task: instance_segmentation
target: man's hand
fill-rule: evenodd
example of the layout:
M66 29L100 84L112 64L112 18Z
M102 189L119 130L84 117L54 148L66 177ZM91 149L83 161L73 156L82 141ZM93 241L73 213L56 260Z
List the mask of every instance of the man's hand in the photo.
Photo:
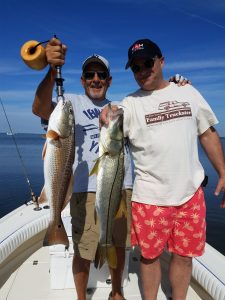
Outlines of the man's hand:
M177 74L175 75L170 77L169 80L170 82L174 82L175 83L179 86L183 86L187 84L192 84L191 81L179 74Z
M217 196L222 192L223 194L221 203L220 207L225 209L225 161L223 148L219 136L214 128L215 127L211 127L204 132L204 133L199 136L199 140L207 155L209 159L213 165L218 174L219 178L214 194Z
M50 65L52 69L55 69L55 66L62 66L65 62L65 57L67 49L66 45L63 45L60 40L54 37L54 38L51 39L46 46L45 51L46 49L46 55L47 61Z
M101 112L99 118L99 126L100 128L105 125L108 125L109 122L108 117L109 110L109 106L108 105L104 107ZM113 112L117 112L115 111L119 110L119 107L115 105L111 105L111 108Z
M220 177L217 184L215 191L215 195L218 196L219 196L220 192L223 192L223 195L220 207L223 208L225 208L225 175L224 177Z

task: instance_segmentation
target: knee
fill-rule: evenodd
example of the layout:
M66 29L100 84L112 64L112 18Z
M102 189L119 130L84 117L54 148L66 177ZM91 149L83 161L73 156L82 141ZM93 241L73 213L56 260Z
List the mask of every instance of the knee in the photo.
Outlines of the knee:
M80 257L81 256L74 255L73 259L72 268L73 273L76 274L80 272L84 272L88 273L90 269L90 267L91 261Z
M147 265L152 264L159 260L159 256L155 258L151 259L143 258L145 257L141 256L140 260L142 263Z
M175 263L188 267L191 267L192 265L192 257L187 257L176 254L173 254L172 259Z

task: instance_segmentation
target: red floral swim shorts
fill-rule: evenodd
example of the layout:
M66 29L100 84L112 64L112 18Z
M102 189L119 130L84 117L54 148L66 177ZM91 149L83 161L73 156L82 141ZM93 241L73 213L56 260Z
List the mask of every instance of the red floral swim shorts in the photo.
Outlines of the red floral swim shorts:
M132 220L131 241L133 246L139 245L142 256L147 259L153 259L159 256L164 250L166 245L169 251L184 256L193 257L203 255L206 237L206 223L205 219L206 215L206 211L204 195L202 188L200 187L193 196L192 198L182 205L178 206L163 206L149 205L132 201Z

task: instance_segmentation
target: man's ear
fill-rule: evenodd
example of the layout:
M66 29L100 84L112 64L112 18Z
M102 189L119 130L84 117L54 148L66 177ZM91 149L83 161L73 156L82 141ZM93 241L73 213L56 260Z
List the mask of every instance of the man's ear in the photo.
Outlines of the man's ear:
M81 75L80 81L82 85L83 86L84 86L85 80Z
M160 58L160 62L162 69L164 67L165 59L166 58L162 57Z
M108 81L108 85L109 87L112 83L112 76L109 76Z

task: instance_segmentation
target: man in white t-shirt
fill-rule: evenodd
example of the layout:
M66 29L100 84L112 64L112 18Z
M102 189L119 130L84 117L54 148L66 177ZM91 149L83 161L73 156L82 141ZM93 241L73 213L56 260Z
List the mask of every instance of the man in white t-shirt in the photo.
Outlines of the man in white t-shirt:
M78 300L85 300L90 267L90 263L94 260L98 242L99 234L99 227L95 217L95 207L96 175L89 176L99 152L98 141L99 143L99 115L103 107L110 102L106 97L107 91L111 84L112 80L108 61L104 57L95 54L87 58L82 65L81 83L86 95L64 94L65 98L71 101L75 115L75 160L73 168L74 170L74 192L70 202L72 221L72 233L74 248L73 271L74 280L77 292ZM55 85L55 77L56 73L55 66L65 64L66 46L61 44L60 40L54 38L46 45L46 55L50 68L46 76L37 89L32 109L33 113L44 119L46 125L49 117L54 108L54 99L52 99L53 89ZM110 269L112 289L108 299L120 300L124 299L121 287L125 258L125 251L126 241L129 241L130 226L129 213L127 218L122 218L115 221L113 233L114 242L116 247L118 261L116 269ZM125 169L124 188L126 192L126 200L129 212L132 184L132 176L131 163L128 144L125 142ZM180 76L175 76L170 79L175 81L180 85L188 83L188 80Z
M141 252L141 274L144 296L146 300L157 299L158 288L161 280L161 272L159 258L166 246L172 254L169 272L169 277L172 289L172 299L185 299L190 281L192 269L192 257L203 255L204 250L206 231L205 217L206 213L204 195L201 186L204 176L204 170L199 160L197 142L198 138L219 176L219 180L215 191L216 195L225 190L225 166L223 150L219 137L213 126L218 122L212 110L198 91L192 86L177 87L174 83L170 83L163 78L164 58L159 47L153 42L148 39L142 39L133 43L128 51L128 61L126 65L126 69L130 67L137 82L140 87L137 91L129 95L122 101L121 105L124 109L124 135L129 138L134 165L135 177L132 196L132 245L138 245ZM101 113L100 122L106 123L107 107ZM225 207L225 195L223 195L221 207Z

